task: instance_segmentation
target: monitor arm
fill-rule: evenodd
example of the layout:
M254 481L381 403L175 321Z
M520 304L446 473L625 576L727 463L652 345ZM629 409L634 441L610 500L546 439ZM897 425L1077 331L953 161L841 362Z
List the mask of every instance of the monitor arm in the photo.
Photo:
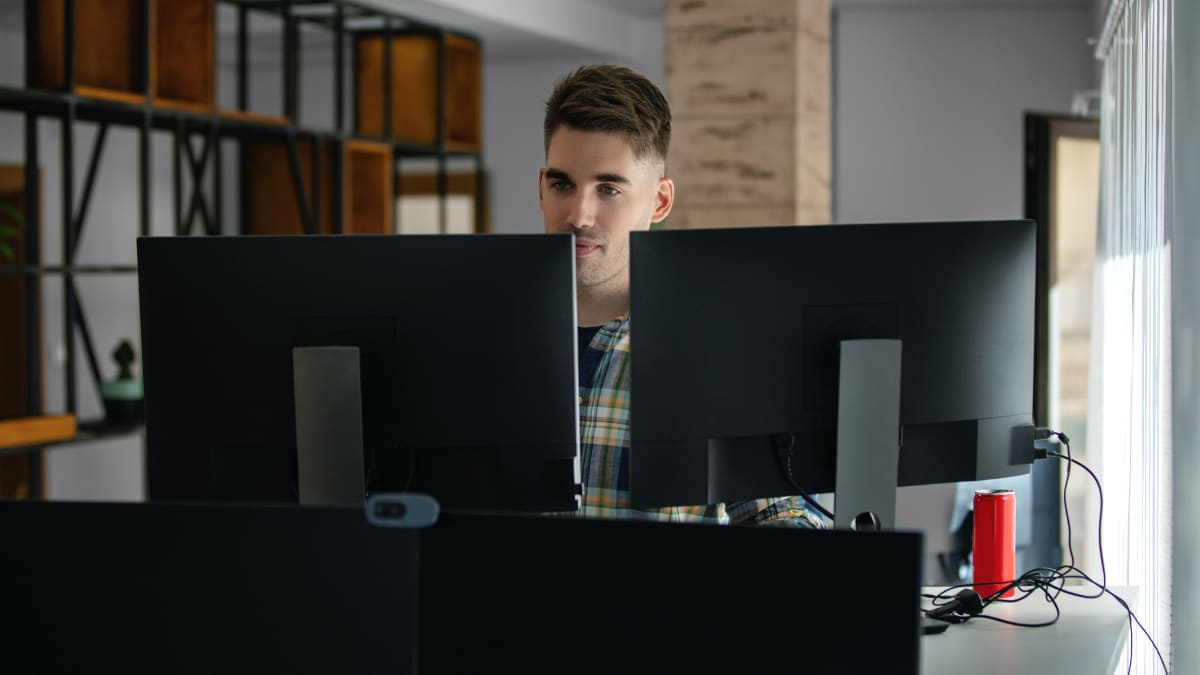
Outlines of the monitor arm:
M304 505L362 505L366 497L363 454L362 394L359 347L321 346L317 347L297 347L293 349L293 366L296 426L298 489L299 502Z
M901 341L896 339L862 339L841 341L837 418L834 527L844 529L894 529L900 434L900 401Z

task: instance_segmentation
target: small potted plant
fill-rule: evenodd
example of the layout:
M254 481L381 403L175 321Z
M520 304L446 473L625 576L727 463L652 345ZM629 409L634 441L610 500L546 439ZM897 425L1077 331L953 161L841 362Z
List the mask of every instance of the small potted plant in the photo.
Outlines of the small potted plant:
M115 379L103 383L101 387L102 399L105 411L105 420L108 425L119 426L140 423L144 416L144 404L143 385L141 380L133 376L132 367L137 358L131 342L124 338L111 353L118 366L119 374Z

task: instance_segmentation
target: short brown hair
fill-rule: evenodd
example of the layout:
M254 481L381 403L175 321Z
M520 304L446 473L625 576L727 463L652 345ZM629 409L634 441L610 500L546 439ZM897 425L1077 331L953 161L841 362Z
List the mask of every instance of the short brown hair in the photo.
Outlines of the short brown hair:
M557 84L546 103L544 126L544 140L547 153L552 134L561 124L582 131L616 132L623 135L630 142L636 159L652 157L665 163L671 135L671 113L666 99L660 90L645 77L628 68L611 65L591 65L577 69Z

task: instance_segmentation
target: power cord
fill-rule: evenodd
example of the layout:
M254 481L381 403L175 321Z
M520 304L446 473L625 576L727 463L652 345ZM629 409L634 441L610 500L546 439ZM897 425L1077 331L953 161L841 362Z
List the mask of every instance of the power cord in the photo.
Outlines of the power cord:
M1099 499L1097 525L1097 544L1100 562L1102 579L1099 585L1102 590L1107 588L1107 575L1102 536L1102 524L1104 512L1104 505L1103 492L1099 479L1091 469L1071 456L1070 441L1066 435L1056 431L1051 431L1050 435L1058 438L1066 449L1066 455L1047 449L1046 455L1067 461L1063 488L1063 504L1065 521L1067 526L1067 538L1069 557L1069 566L1075 568L1076 559L1073 548L1072 529L1067 493L1071 475L1071 467L1077 464L1090 476L1097 489ZM1035 456L1039 453L1035 450Z
M820 503L798 484L793 475L791 464L796 448L797 438L795 434L790 434L785 437L789 439L786 449L780 442L780 437L775 437L776 453L780 463L781 470L796 495L801 497L811 506L832 522L834 518L834 514L824 507Z
M1049 429L1047 437L1056 437L1066 449L1065 455L1052 450L1039 448L1035 450L1035 459L1053 457L1067 462L1067 473L1064 480L1063 505L1067 531L1069 562L1056 568L1034 568L1012 581L981 582L985 584L1004 584L1001 588L974 602L963 589L971 589L976 584L961 584L948 587L937 594L921 594L932 601L934 608L925 612L926 616L960 624L977 618L1022 627L1043 627L1055 624L1062 615L1057 600L1063 594L1092 600L1108 595L1115 599L1125 610L1129 619L1130 649L1127 672L1132 672L1133 624L1137 625L1153 647L1164 672L1170 673L1160 648L1126 601L1107 587L1107 573L1103 552L1102 539L1098 536L1101 576L1099 582L1077 567L1072 542L1072 526L1066 494L1072 465L1077 465L1089 474L1096 486L1099 497L1098 531L1102 531L1103 507L1103 491L1099 480L1092 470L1071 456L1070 441L1065 434ZM983 614L987 607L996 602L1017 603L1040 591L1054 609L1054 618L1038 623L1017 622ZM1081 581L1092 585L1097 591L1093 594L1067 589L1067 581ZM1011 589L1017 592L1012 598L1000 598ZM959 591L952 597L947 595Z
M365 471L365 477L368 493L377 492L397 492L395 485L396 476L400 474L392 462L388 462L381 468L377 459L379 450L372 446L364 453ZM415 449L402 446L395 446L385 449L388 455L394 455L407 450L408 462L407 470L404 474L403 486L398 489L399 493L408 493L412 486L417 466Z

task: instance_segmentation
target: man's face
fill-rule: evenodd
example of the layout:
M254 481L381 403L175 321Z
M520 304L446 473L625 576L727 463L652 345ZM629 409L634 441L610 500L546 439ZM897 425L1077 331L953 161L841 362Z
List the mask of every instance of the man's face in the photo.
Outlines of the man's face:
M576 237L576 264L578 285L581 289L612 287L628 284L629 248L630 231L649 229L650 225L666 217L673 201L674 187L669 179L661 177L662 167L654 158L637 159L629 142L621 134L578 130L561 125L552 135L547 152L546 166L539 173L539 201L546 233L574 233Z

